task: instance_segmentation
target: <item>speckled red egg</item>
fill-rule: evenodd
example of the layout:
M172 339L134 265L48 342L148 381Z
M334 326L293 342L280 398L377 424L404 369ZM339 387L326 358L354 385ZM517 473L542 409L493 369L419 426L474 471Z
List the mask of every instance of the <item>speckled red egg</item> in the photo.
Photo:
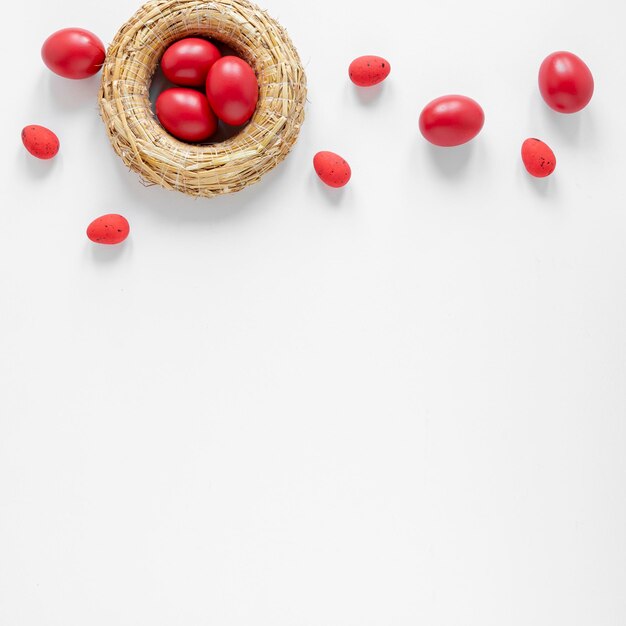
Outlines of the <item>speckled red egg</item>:
M523 162L527 170L532 176L541 178L549 176L555 170L556 164L556 159L553 151L547 144L540 140L535 138L530 138L523 141L521 152Z
M351 169L348 163L341 156L329 151L320 151L314 157L313 162L315 171L321 180L327 185L331 187L337 188L345 186L351 178Z
M37 158L47 160L52 158L59 152L60 143L56 134L48 128L38 125L30 125L23 128L21 135L23 144L29 153Z
M129 224L124 216L117 214L106 214L95 219L88 227L86 232L89 239L95 243L112 245L121 243L128 237L130 230Z
M353 83L358 86L365 87L373 86L380 83L385 80L390 73L391 68L389 62L385 59L379 56L371 55L364 55L353 60L349 67L349 76Z

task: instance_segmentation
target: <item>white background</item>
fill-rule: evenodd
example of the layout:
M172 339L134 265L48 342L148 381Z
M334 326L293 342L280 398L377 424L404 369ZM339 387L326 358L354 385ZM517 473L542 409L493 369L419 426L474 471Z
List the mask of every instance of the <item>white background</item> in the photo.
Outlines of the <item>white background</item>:
M3 6L2 66L0 300L0 624L8 626L589 626L626 625L626 115L624 9L617 0L381 2L377 0L266 0L264 6L289 30L306 66L310 87L307 119L293 154L258 185L235 196L203 201L139 184L109 146L95 103L99 77L76 83L46 71L38 52L47 34L72 24L94 30L106 43L138 7L137 0L32 2ZM486 111L486 126L475 142L455 150L434 149L421 138L417 124L420 108L435 96L457 92L476 98ZM597 84L592 104L579 115L561 116L545 107L535 81L542 58L559 48L575 51L590 65ZM362 93L346 79L349 61L370 52L390 60L393 72L382 88ZM323 188L312 171L311 157L319 149L335 150L351 163L354 178L342 192ZM131 221L131 237L120 247L95 247L83 233L94 216L120 211ZM552 145L559 165L550 180L531 180L521 165L519 146L532 135ZM37 162L21 147L20 129L31 122L47 125L60 135L63 150L52 163Z

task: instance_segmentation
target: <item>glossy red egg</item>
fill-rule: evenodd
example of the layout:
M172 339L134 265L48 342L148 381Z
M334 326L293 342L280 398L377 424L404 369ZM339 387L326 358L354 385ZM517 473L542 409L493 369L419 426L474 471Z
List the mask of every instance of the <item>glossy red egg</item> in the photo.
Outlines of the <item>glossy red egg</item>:
M25 147L30 154L40 159L47 160L53 158L58 153L60 145L59 139L55 133L49 129L45 127L37 125L29 125L24 128L21 133L22 141Z
M240 125L248 121L255 111L258 99L258 83L253 68L242 59L234 56L224 56L214 63L209 71L206 83L206 91L209 102L217 117L226 123L235 126Z
M541 178L546 177L553 173L556 167L556 158L551 148L544 142L535 138L529 138L524 141L521 150L522 160L528 173L535 177Z
M117 214L107 214L97 218L91 222L86 231L89 239L95 243L111 245L120 243L128 237L130 231L130 227L128 221L124 216Z
M419 118L419 125L422 135L431 143L438 146L449 147L461 145L473 139L480 131L484 124L484 112L478 103L472 99L461 95L448 95L437 98L426 105Z
M337 188L345 186L349 181L351 177L351 169L347 161L337 154L329 151L321 151L315 154L313 161L314 168L318 176L326 185Z
M191 142L200 142L209 138L217 128L217 119L210 107L207 98L201 93L195 90L187 88L172 88L164 91L158 96L155 106L157 116L160 122L169 133L181 140Z
M570 52L561 51L550 54L542 63L539 72L539 88L544 101L554 110L563 113L574 113L583 109L591 100L594 90L594 81L590 69L579 57Z
M49 69L60 76L71 79L84 79L97 73L105 61L105 48L101 40L92 32L79 28L67 28L58 31L49 36L42 46L41 55L44 62Z
M177 41L168 48L161 59L161 68L166 78L177 85L186 86L204 86L210 67L222 56L216 46L210 42L203 39L190 37Z

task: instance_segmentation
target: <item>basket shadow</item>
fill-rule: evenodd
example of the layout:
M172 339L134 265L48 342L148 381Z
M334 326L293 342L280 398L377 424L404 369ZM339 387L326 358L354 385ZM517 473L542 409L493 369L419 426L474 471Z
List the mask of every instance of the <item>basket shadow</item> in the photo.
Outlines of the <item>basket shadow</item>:
M257 212L281 201L284 197L281 191L281 185L290 177L290 162L294 159L292 154L290 157L278 165L258 182L238 192L210 198L189 196L177 191L164 189L158 185L146 185L142 183L137 174L127 169L120 162L114 167L123 188L125 201L130 200L135 207L149 211L160 219L172 221L189 221L201 223L217 223L251 216ZM120 160L116 156L112 156L116 161ZM276 202L271 201L273 195Z

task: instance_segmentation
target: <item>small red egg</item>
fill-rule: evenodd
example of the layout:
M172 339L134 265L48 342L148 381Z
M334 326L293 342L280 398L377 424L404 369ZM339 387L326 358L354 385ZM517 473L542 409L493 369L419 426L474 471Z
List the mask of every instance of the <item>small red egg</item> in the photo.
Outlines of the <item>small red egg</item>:
M484 124L484 112L478 103L472 99L461 95L446 95L438 98L430 102L423 110L419 119L420 130L425 139L437 146L449 147L461 145L473 139L480 131Z
M313 162L315 171L321 180L327 185L331 187L337 188L345 186L349 181L351 177L351 169L348 163L340 156L330 151L320 151L314 157Z
M594 90L594 81L591 72L586 64L577 56L570 52L561 51L550 54L542 63L539 72L539 88L544 101L554 110L563 113L575 113L584 108L591 100Z
M241 125L248 121L255 111L258 99L258 82L254 71L251 66L242 59L234 56L224 56L215 62L209 71L206 83L206 91L209 102L217 117L226 123L235 126Z
M84 79L97 73L105 61L105 49L101 40L92 32L79 28L67 28L55 32L47 38L42 47L41 54L44 62L51 71L65 78L74 79Z
M362 87L369 87L380 83L387 78L390 73L391 69L389 62L385 59L381 57L372 55L367 55L359 57L352 61L349 67L349 76L353 83Z
M23 144L29 153L37 158L47 160L52 158L59 152L60 143L56 134L52 131L45 127L37 125L29 125L23 129L21 135Z
M556 158L550 147L541 140L534 138L529 138L523 142L521 151L522 159L528 173L535 177L543 178L549 176L555 170L556 164Z
M209 105L207 98L201 93L195 90L187 88L172 88L164 91L158 96L155 106L157 116L160 122L169 133L181 140L191 142L200 142L209 138L217 130L217 120Z
M167 49L161 60L161 66L163 73L168 80L178 85L185 86L204 86L210 67L222 56L216 46L210 42L199 38L189 37L176 42Z
M86 232L89 239L95 243L111 245L120 243L128 237L130 231L130 227L126 218L118 214L107 214L97 218L89 224Z

